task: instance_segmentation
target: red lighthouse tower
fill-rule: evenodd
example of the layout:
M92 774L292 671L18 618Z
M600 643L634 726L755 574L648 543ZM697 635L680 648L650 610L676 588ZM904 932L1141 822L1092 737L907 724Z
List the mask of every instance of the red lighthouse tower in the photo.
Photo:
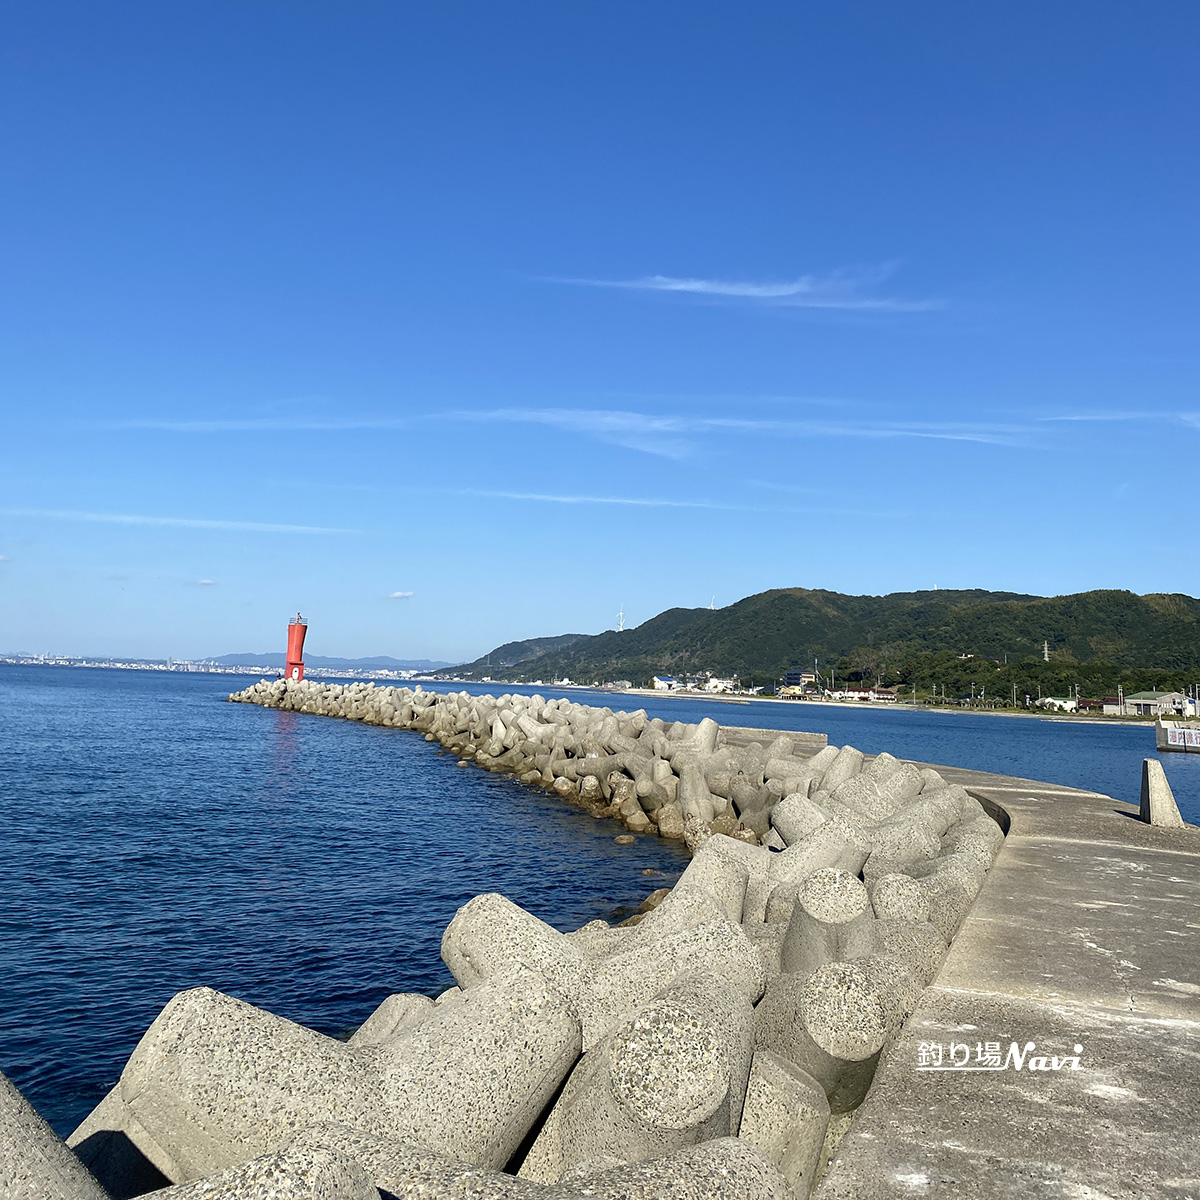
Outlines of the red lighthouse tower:
M303 647L307 629L307 622L298 612L296 617L289 621L286 672L286 678L290 680L302 680L304 676Z

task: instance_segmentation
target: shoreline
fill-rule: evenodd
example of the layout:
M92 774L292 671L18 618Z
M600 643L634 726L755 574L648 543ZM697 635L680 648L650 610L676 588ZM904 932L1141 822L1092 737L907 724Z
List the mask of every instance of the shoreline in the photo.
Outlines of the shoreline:
M880 703L828 700L790 700L772 696L736 696L638 688L615 690L576 684L564 685L529 684L520 682L490 680L485 686L498 688L533 687L568 692L576 691L615 696L634 696L660 699L665 698L731 704L768 704L792 707L805 706L832 707L857 711L879 711L928 712L986 717L1003 717L1063 723L1097 724L1154 728L1155 721L1142 718L1125 718L1076 714L1059 714L935 705L913 705L907 702ZM483 681L461 680L420 680L413 683L435 683L483 685Z

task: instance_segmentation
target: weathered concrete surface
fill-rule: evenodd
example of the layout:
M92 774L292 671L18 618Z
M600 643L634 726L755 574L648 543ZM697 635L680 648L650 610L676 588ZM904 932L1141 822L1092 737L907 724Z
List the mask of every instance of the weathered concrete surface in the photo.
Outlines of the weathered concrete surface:
M1184 824L1161 763L1156 759L1147 758L1143 762L1143 770L1140 799L1140 819L1152 825L1177 828Z
M1200 922L1200 830L1143 825L1135 808L1100 795L1029 781L938 766L947 782L963 784L983 803L1002 806L1011 822L1006 841L932 986L923 992L815 1194L820 1200L966 1196L1107 1198L1200 1196L1200 957L1195 949ZM922 1047L967 1045L973 1062L978 1043L996 1042L1007 1060L1011 1043L1034 1043L1022 1070L918 1071ZM1028 1064L1039 1056L1073 1057L1078 1045L1079 1069L1031 1071Z
M103 1189L6 1077L0 1074L0 1197L24 1200L108 1200Z

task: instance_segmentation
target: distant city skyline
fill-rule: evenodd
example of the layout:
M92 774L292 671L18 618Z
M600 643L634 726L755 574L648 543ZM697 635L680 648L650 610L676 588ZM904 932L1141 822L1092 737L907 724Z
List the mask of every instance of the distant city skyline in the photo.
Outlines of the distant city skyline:
M955 586L1055 595L1103 587L1200 594L1200 570L1189 533L1199 432L1195 214L1198 10L1175 0L1136 10L1113 2L979 8L952 4L560 6L231 4L102 7L51 0L0 17L5 100L0 321L0 651L181 660L282 646L287 617L303 609L320 655L470 661L508 640L637 625L669 607L721 606L776 586L874 594Z

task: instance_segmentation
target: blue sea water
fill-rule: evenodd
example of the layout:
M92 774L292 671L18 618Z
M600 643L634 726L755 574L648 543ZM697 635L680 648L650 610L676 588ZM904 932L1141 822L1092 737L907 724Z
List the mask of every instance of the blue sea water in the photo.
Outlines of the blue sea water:
M228 692L250 681L227 676L0 665L0 1066L61 1133L69 1132L112 1085L138 1038L174 991L204 983L330 1034L354 1027L391 991L437 992L452 982L439 959L440 934L458 906L477 893L498 890L562 929L621 914L682 870L686 854L678 845L644 837L631 847L615 846L616 826L503 777L465 768L413 733L223 702ZM663 718L825 732L835 744L1087 787L1137 803L1141 758L1155 754L1152 729L798 704L751 705L571 692L584 703L645 709ZM1186 818L1200 823L1200 756L1161 757Z
M620 827L504 777L465 768L412 733L225 702L225 695L251 681L224 676L0 665L0 1066L61 1134L69 1132L113 1084L142 1032L174 992L203 983L332 1035L358 1025L390 991L438 992L454 983L439 959L441 933L458 906L477 893L497 890L565 930L638 904L652 889L672 882L687 861L680 845L644 837L628 848L613 844Z

